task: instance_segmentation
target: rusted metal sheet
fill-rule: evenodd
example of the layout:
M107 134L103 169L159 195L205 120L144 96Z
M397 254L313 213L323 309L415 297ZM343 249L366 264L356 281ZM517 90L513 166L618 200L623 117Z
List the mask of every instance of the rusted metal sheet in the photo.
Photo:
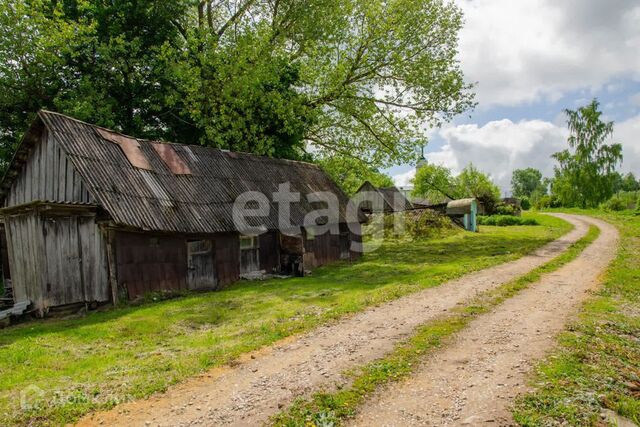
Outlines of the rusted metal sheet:
M170 170L176 175L190 175L191 171L187 164L178 156L176 152L173 148L172 144L164 143L152 143L152 145L155 150Z
M152 169L147 159L141 150L139 142L134 138L129 137L111 132L97 127L96 130L104 140L110 141L120 146L131 166L142 169L148 170Z
M186 241L183 237L173 236L156 236L146 233L133 233L117 231L115 237L116 266L119 286L127 289L129 300L150 292L165 290L182 290L187 289L187 262Z

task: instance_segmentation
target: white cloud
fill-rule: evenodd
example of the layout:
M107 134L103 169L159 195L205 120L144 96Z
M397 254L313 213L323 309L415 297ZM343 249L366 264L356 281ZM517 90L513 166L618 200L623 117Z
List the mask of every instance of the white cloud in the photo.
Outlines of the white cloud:
M412 180L415 176L416 170L414 169L409 170L409 171L395 175L392 177L395 185L398 187L403 187L412 185L411 182Z
M539 169L548 176L553 172L553 166L550 156L566 146L566 130L549 122L534 120L515 123L506 119L490 122L481 127L475 124L450 127L441 131L441 135L447 143L438 151L430 153L426 156L430 162L447 166L457 173L471 162L481 170L490 174L493 180L504 192L508 192L513 169L532 167Z
M534 101L556 100L569 91L582 89L593 90L605 87L614 79L623 78L640 79L640 56L636 54L640 46L640 5L637 0L457 0L465 14L465 25L460 35L460 57L463 69L470 81L478 82L477 91L480 108L487 108L493 105L511 106Z
M446 166L452 169L454 173L458 173L470 163L489 174L504 193L509 193L511 177L514 169L531 167L541 170L544 175L549 177L553 175L553 167L555 163L551 158L551 154L567 148L568 129L550 122L537 120L514 122L505 119L491 122L481 127L475 124L454 126L440 130L440 136L447 142L439 150L425 154L429 162ZM640 177L640 115L616 124L613 141L622 143L624 157L623 172L631 171ZM393 177L397 185L407 185L415 173L415 169Z
M625 172L633 172L638 178L640 175L640 114L630 119L615 125L613 141L621 143L623 146L623 153L624 159L622 169Z

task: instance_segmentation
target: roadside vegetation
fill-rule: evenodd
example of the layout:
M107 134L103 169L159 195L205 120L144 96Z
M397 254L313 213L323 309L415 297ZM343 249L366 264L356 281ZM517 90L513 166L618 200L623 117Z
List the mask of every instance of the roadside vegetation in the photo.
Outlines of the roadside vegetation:
M451 232L448 236L407 242L402 240L387 241L378 251L365 255L361 261L353 264L341 263L316 270L310 277L239 283L223 291L190 295L176 299L91 313L80 318L33 321L0 331L0 424L58 425L73 421L89 411L109 408L124 400L145 397L207 369L231 362L241 354L260 348L288 336L306 331L318 325L425 288L432 287L470 272L518 258L567 232L572 226L561 220L541 215L530 215L542 223L540 227L483 228L480 233ZM26 391L31 410L20 410L20 394Z
M538 225L538 222L534 218L526 217L525 218L511 215L494 215L490 216L478 216L477 221L478 225L501 226L528 225Z
M296 400L291 407L272 418L273 425L281 427L292 427L304 425L341 425L343 421L354 415L359 405L379 388L394 381L398 381L412 374L428 354L446 344L451 337L480 315L486 313L517 293L540 279L542 275L554 271L574 259L599 236L599 230L592 225L588 233L565 252L551 261L523 276L494 289L478 295L464 305L458 307L449 314L443 316L420 327L412 337L397 346L393 352L385 357L345 373L351 381L349 385L336 390L318 392L309 397Z
M605 274L603 288L585 304L579 317L559 339L560 348L539 365L533 382L534 391L519 400L514 411L515 419L524 426L554 425L597 426L605 424L605 417L612 411L640 425L640 218L630 210L622 213L607 213L600 211L576 211L576 213L588 214L608 221L620 228L621 244L617 257Z

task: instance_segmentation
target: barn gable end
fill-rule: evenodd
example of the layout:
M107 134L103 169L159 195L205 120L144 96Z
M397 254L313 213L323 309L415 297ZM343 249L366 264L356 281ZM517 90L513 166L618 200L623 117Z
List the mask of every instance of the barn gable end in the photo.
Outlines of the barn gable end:
M43 125L38 129L32 129L33 134L28 136L33 141L26 141L19 157L15 160L9 173L16 174L9 188L4 189L4 207L10 207L37 201L44 201L74 203L92 203L93 199L69 158L56 140L54 134Z
M39 116L25 136L4 179L1 193L9 263L12 271L4 271L5 282L11 287L15 302L30 300L33 307L41 312L50 307L81 303L104 302L111 299L108 277L104 237L96 221L98 210L90 193L66 152Z

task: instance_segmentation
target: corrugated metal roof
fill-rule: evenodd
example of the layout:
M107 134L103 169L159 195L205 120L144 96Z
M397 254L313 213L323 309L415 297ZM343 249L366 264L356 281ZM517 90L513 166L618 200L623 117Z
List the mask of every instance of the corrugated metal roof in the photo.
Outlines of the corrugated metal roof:
M116 223L145 230L193 233L212 233L236 230L232 216L232 206L237 197L248 191L257 191L266 195L270 202L270 213L269 217L247 221L253 225L263 225L269 229L278 229L278 205L271 200L280 183L290 183L291 191L300 192L301 202L291 204L291 223L302 226L304 218L314 207L304 197L313 192L327 191L337 195L340 201L340 222L346 222L345 210L348 199L335 183L317 166L309 163L269 158L243 153L230 152L207 147L170 144L175 154L191 173L175 175L153 146L156 142L138 139L139 150L150 166L150 171L133 167L118 144L108 141L100 135L106 130L57 113L42 111L38 116L64 150L95 200L107 211ZM4 181L13 180L14 174L7 174ZM3 182L4 189L11 183Z

